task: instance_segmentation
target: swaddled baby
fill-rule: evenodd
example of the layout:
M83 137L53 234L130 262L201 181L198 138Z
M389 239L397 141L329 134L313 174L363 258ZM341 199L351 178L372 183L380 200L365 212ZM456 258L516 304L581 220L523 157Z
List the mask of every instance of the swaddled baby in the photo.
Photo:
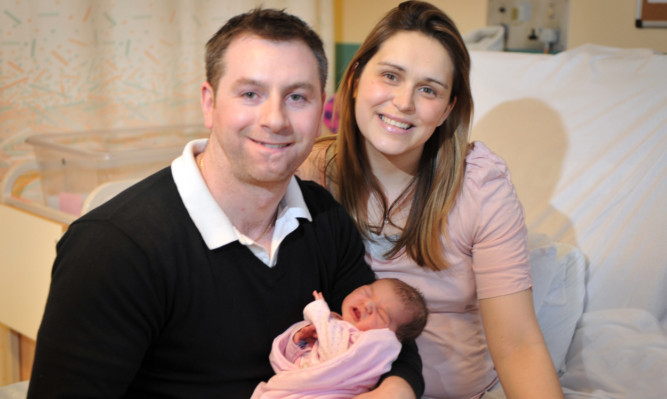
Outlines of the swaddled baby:
M294 324L274 340L270 360L276 374L268 382L259 384L251 398L283 398L296 397L330 398L352 397L367 391L376 385L381 375L389 371L401 348L401 342L414 339L421 333L426 323L428 313L422 294L411 286L397 279L380 279L371 284L362 286L349 294L343 301L341 315L331 312L321 293L313 292L314 300L304 308L304 321Z

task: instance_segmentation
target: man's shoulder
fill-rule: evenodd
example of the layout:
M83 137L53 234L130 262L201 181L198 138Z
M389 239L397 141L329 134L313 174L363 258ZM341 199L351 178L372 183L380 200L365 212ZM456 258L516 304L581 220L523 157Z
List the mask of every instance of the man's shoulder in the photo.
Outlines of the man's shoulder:
M313 181L300 179L298 176L296 178L303 195L304 200L312 215L331 210L335 208L341 208L340 204L336 201L326 188L323 187L319 184Z
M145 219L153 215L159 214L158 210L167 207L173 207L181 202L169 166L159 171L143 179L126 189L80 218L79 220L114 219L119 220L126 219L130 219L140 216Z

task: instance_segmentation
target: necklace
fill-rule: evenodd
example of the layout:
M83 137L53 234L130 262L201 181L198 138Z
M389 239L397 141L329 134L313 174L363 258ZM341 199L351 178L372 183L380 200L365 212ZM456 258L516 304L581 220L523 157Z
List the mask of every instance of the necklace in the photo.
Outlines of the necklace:
M268 233L275 224L278 214L278 209L276 209L276 211L273 216L270 223L269 223L267 227L264 231L255 241L258 242Z

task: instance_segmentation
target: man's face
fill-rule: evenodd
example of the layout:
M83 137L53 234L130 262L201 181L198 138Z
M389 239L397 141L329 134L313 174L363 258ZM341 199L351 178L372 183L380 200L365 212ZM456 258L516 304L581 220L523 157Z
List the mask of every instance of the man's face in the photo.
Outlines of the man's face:
M258 185L287 182L309 153L319 132L324 100L316 58L308 46L300 41L270 41L254 35L248 35L233 39L224 56L225 70L219 82L215 99L211 86L206 82L202 87L202 105L206 127L212 130L210 145L219 147L214 149L219 167L232 174L237 181Z

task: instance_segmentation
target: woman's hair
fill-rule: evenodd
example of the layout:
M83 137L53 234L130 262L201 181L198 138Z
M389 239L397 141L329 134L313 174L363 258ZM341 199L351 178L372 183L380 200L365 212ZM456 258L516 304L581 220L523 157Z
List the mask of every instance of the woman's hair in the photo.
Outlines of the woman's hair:
M257 8L229 19L207 42L205 59L207 80L216 94L219 81L224 73L224 56L227 49L233 40L244 35L256 35L267 40L278 41L301 41L309 47L317 60L321 87L323 91L327 80L328 63L321 39L303 20L282 10Z
M441 241L442 231L446 234L447 216L454 205L462 186L473 106L469 77L470 67L470 57L463 40L453 21L442 11L429 3L418 1L406 1L390 11L372 30L351 61L341 82L336 101L336 108L340 116L340 124L333 157L326 164L327 185L351 215L366 238L370 240L369 231L382 229L369 223L367 209L369 197L373 196L380 199L385 218L391 223L392 206L399 206L411 196L412 201L406 224L400 236L386 255L390 257L398 256L403 247L418 264L434 270L442 270L449 266L445 258ZM366 65L388 39L399 32L418 32L435 39L446 49L454 65L454 74L450 102L455 101L454 108L444 123L438 127L425 144L414 180L398 198L395 204L388 204L378 181L371 171L362 135L357 125L355 111L355 89Z
M423 331L427 322L428 316L428 311L425 299L421 292L417 289L401 280L394 278L383 278L391 283L395 293L399 298L405 310L411 313L411 317L410 321L397 327L396 334L398 340L402 342L416 339Z

